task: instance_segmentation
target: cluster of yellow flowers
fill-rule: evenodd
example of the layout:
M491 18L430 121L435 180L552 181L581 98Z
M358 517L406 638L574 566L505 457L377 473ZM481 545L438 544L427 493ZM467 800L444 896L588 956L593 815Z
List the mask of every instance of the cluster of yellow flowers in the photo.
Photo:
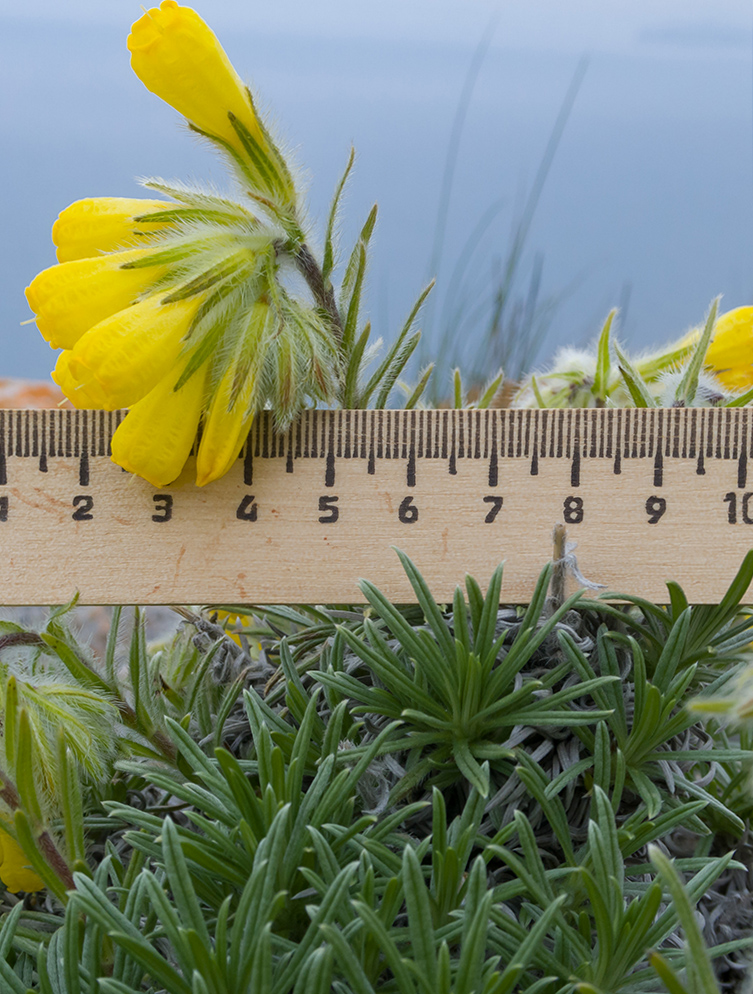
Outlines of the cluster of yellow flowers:
M255 110L253 99L210 29L193 9L165 0L136 21L128 38L132 68L145 86L185 116L191 129L212 142L225 155L241 187L244 202L154 180L145 184L168 199L95 198L78 201L62 212L52 231L59 264L37 275L25 292L39 329L52 347L62 349L52 377L75 407L129 408L111 443L114 461L160 487L177 479L202 427L196 462L196 482L203 486L226 473L238 456L256 411L268 405L282 428L310 401L334 401L341 376L343 329L332 290L305 244L295 185L287 163ZM716 385L733 392L753 384L753 309L747 306L720 316L704 362ZM591 404L595 354L567 351L551 372L525 383L515 402L518 406L578 406ZM690 354L701 333L697 329L670 347L636 361L637 372L658 387ZM286 289L281 275L291 261L308 282L316 306L304 306ZM610 404L631 403L619 376L606 393Z
M268 402L283 420L292 418L306 396L331 401L337 374L337 340L318 309L301 305L276 278L282 256L309 259L297 213L295 186L286 162L255 111L253 100L211 30L194 10L165 0L134 23L128 41L132 67L143 83L187 118L191 129L208 139L226 156L255 214L244 204L209 193L155 182L148 184L172 200L95 198L76 202L62 212L52 231L59 264L37 275L25 292L40 331L53 348L63 348L52 376L75 407L131 409L111 442L114 461L160 487L179 476L202 424L197 458L197 483L201 486L223 475L238 456L255 411Z

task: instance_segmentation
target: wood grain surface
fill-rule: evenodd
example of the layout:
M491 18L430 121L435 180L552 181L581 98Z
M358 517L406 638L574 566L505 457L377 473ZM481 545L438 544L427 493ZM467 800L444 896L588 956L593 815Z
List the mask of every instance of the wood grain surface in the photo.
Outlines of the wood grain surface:
M233 470L204 489L193 484L193 458L175 484L160 490L122 471L109 459L109 442L123 412L0 410L0 604L61 604L77 593L85 604L138 603L142 604L353 603L361 601L359 578L372 580L395 602L414 599L393 548L401 548L415 561L439 601L448 600L467 572L484 585L500 560L506 564L501 598L508 603L528 601L541 568L552 556L554 526L564 523L580 575L598 588L664 600L667 580L679 581L693 602L711 602L720 598L753 542L753 474L748 474L752 445L749 409L485 411L308 411L290 431L276 436L269 415L259 417ZM571 569L567 589L577 589L579 581Z

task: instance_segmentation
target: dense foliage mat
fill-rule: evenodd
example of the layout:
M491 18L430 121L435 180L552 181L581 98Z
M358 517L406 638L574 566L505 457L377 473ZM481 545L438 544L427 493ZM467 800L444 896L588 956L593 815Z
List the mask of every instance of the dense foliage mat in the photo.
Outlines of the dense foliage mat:
M0 636L3 724L3 837L16 839L41 888L23 897L6 895L0 939L0 984L12 994L136 994L234 994L262 991L272 994L451 994L742 990L751 930L749 732L718 720L748 666L753 618L739 606L753 574L750 554L720 606L692 607L674 584L663 607L634 598L552 601L548 566L527 609L501 607L503 570L496 570L485 594L471 577L449 605L437 605L414 563L401 555L418 606L396 607L365 582L366 609L278 608L189 612L171 642L149 647L139 611L130 630L117 608L104 652L96 653L73 634L67 610L54 612L41 632L4 622Z

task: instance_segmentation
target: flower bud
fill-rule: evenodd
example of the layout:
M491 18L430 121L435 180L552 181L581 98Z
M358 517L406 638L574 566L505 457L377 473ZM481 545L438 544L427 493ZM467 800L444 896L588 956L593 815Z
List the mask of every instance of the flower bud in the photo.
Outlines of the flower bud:
M219 139L243 164L246 173L260 192L287 203L294 202L294 189L287 167L256 114L250 93L238 75L213 32L193 9L181 6L174 0L162 0L160 7L151 8L133 25L127 41L133 70L145 86L184 116L199 130L211 138Z
M52 235L58 262L67 262L143 245L150 233L164 229L165 225L161 222L150 222L144 216L150 213L164 211L170 207L169 202L134 198L107 198L88 198L76 201L62 211L53 226ZM135 217L143 218L137 224Z

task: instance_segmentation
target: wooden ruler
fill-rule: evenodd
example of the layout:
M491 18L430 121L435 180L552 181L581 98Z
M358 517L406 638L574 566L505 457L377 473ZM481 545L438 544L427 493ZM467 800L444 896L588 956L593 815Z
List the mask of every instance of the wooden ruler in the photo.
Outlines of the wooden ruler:
M467 572L484 585L499 561L506 561L502 599L525 603L544 564L551 559L553 526L564 523L582 575L604 588L664 600L666 580L678 580L694 602L712 602L722 595L753 542L753 426L749 409L645 410L311 411L283 435L274 435L269 415L258 418L234 469L223 479L200 490L193 483L193 458L178 481L159 490L117 468L109 458L110 439L124 413L94 411L0 411L0 604L61 604L78 591L82 603L356 603L359 577L371 579L396 603L413 599L393 548L405 550L419 566L438 600L448 600Z

